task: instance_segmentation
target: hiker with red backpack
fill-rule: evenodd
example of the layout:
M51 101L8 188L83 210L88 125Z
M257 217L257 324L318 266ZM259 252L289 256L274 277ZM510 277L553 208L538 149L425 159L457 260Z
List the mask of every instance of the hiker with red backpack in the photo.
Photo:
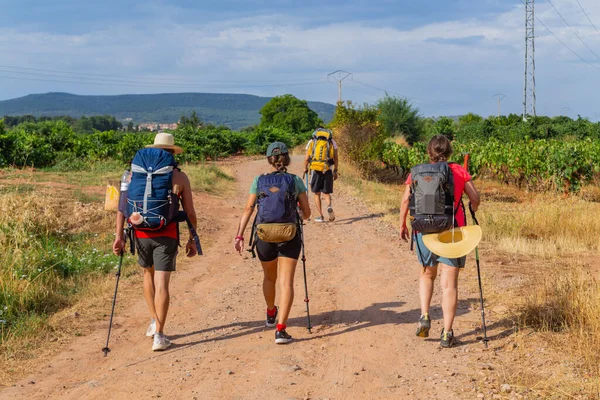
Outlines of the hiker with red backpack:
M266 155L270 168L269 172L255 177L250 188L249 196L234 241L234 247L241 255L244 249L244 239L243 235L252 215L257 207L257 214L253 224L250 242L252 254L257 253L264 272L263 293L267 305L266 327L276 327L275 344L286 344L292 342L292 336L287 333L286 325L294 297L294 279L297 262L303 245L298 208L305 220L310 217L310 210L306 188L301 178L286 171L291 161L286 144L279 142L275 142L269 145ZM275 305L276 282L279 277L280 285L280 304L278 309Z
M332 197L334 181L338 179L338 171L339 161L337 144L334 139L331 131L320 126L313 133L312 139L308 143L306 147L306 153L304 166L305 168L304 175L312 174L310 185L311 189L315 196L315 203L319 216L315 218L314 222L325 222L322 210L322 196L327 204L328 220L331 222L335 220L335 214L332 207Z
M171 272L175 271L179 244L179 232L178 223L186 220L191 235L185 247L187 257L202 253L196 233L197 220L192 197L190 182L186 174L178 168L174 156L183 152L182 148L175 145L173 135L166 133L158 133L155 137L154 143L137 152L131 164L130 182L122 182L122 201L116 219L116 235L113 245L113 252L117 255L123 255L125 243L124 229L126 225L131 228L132 252L138 251L138 262L144 271L144 295L152 318L145 335L153 338L152 351L164 350L171 346L170 340L163 334L170 300L169 287ZM179 210L180 201L183 206L184 212ZM123 192L124 185L127 192Z
M416 332L418 337L428 337L431 326L429 311L439 264L441 272L443 324L440 345L445 348L452 347L455 342L452 326L456 313L458 297L458 278L460 270L465 266L466 256L455 258L442 257L434 253L426 247L423 241L423 235L437 233L466 225L466 211L462 201L463 192L468 195L473 212L478 210L480 198L467 170L458 164L448 162L453 151L451 143L446 136L436 135L429 142L427 147L430 163L414 166L406 182L406 189L402 200L400 212L401 224L401 238L406 241L410 238L416 245L418 259L423 268L420 275L419 290L421 313ZM409 212L413 232L411 239L406 220Z

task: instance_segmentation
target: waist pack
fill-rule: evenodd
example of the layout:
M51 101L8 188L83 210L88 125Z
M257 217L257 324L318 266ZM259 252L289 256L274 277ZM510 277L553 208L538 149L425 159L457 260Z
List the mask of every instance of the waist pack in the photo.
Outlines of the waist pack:
M432 164L423 164L415 166L411 170L410 200L409 207L413 230L423 233L432 233L441 232L454 226L454 183L453 174L447 162L439 162Z
M313 138L309 148L311 154L309 157L310 169L322 172L329 170L330 166L334 164L334 148L332 140L332 131L325 129L317 129L313 134Z
M260 176L257 183L257 204L258 208L255 223L255 233L258 238L266 242L273 243L280 243L290 241L296 236L297 230L296 198L294 176L290 174L277 172L272 174Z
M178 220L179 204L179 196L172 191L172 178L173 170L177 165L172 154L164 150L156 148L145 148L137 152L132 162L131 168L132 174L127 193L127 204L125 216L135 230L157 231L165 227L168 223Z

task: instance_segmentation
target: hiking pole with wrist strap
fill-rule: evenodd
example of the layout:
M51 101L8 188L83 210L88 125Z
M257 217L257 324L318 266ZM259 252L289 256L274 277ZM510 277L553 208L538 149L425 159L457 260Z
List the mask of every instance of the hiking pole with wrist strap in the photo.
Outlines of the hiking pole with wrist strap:
M304 278L305 296L304 302L306 303L307 321L308 324L307 327L308 332L311 333L312 326L310 317L309 304L309 300L307 283L306 268L306 259L305 254L304 241L303 228L304 222L299 217L298 221L298 225L300 233L301 246L302 252L303 274Z
M114 294L113 298L111 314L110 318L107 338L106 345L102 350L104 353L104 357L107 357L108 353L111 350L108 346L111 332L112 324L115 308L118 288L121 272L122 263L124 255L124 247L120 253L118 268L116 274L116 282ZM127 229L124 236L126 239L129 233Z
M483 298L482 283L480 269L480 262L479 258L478 245L475 249L476 255L476 262L478 279L480 296L481 314L483 327L484 339L483 338L485 348L489 347L488 346L487 330L485 320L484 302ZM469 208L473 222L479 226L479 224L476 218L475 213L470 202L469 203Z

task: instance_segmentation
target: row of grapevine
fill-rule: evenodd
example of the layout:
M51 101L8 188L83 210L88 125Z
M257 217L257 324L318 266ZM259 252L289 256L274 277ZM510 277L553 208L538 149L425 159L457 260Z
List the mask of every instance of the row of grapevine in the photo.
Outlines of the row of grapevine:
M55 121L27 122L8 129L4 127L0 118L0 168L8 166L23 167L27 166L38 167L55 166L66 169L81 169L96 161L110 159L126 163L132 159L136 151L152 143L155 133L114 131L96 132L88 134L76 133L67 122L60 120ZM287 130L275 127L256 127L245 132L232 131L227 128L210 126L202 127L187 125L179 126L173 133L177 144L184 148L184 153L177 158L181 162L193 162L224 157L237 153L254 154L264 153L268 145L274 141L281 141L292 147L308 140L310 134L292 134Z
M533 190L551 190L576 191L584 184L600 180L600 141L588 139L579 141L567 142L555 140L537 140L518 142L503 142L493 139L484 142L454 143L454 154L451 161L462 163L465 153L471 154L470 171L474 176L479 175ZM399 168L406 174L412 166L428 161L425 143L416 143L413 147L409 148L387 140L383 145L381 159L387 165Z

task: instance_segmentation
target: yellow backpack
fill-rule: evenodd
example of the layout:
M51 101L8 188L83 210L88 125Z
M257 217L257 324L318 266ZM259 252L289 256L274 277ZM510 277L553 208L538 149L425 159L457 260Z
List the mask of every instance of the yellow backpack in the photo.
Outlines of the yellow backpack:
M332 141L332 133L330 130L319 128L313 134L313 139L309 145L308 152L311 154L309 158L310 162L310 169L313 170L323 172L329 170L334 163L334 147Z

